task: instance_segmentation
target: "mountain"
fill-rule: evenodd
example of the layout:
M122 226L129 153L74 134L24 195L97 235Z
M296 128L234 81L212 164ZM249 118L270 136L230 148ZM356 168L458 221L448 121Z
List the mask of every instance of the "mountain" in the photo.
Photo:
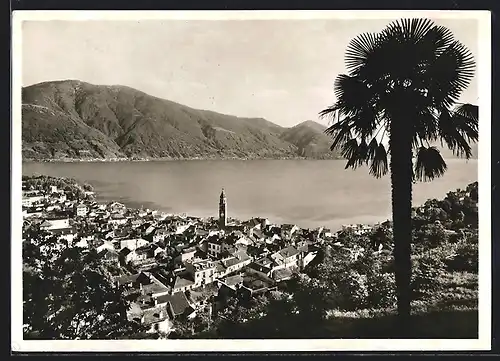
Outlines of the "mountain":
M244 118L216 113L211 111L194 109L171 101L155 97L125 86L110 86L96 85L74 80L41 83L22 88L22 130L24 159L104 158L226 158L230 157L245 158L282 158L306 156L325 157L319 150L330 151L323 146L325 135L321 134L325 127L313 122L305 122L293 128L285 128L261 118Z
M331 139L323 133L327 126L309 120L290 128L285 128L261 118L244 118L221 114L211 111L194 109L168 100L157 98L130 87L95 85L75 80L39 83L22 89L22 144L23 159L42 160L50 159L141 158L168 158L177 159L200 158L304 158L323 159L341 158L338 153L330 151ZM440 148L445 158L456 158L449 150ZM477 144L473 144L473 151L477 159Z
M293 144L297 147L298 153L301 156L311 158L338 158L338 154L330 151L330 147L332 143L332 139L324 133L327 127L314 121L309 120L287 129L282 132L281 137L284 140Z

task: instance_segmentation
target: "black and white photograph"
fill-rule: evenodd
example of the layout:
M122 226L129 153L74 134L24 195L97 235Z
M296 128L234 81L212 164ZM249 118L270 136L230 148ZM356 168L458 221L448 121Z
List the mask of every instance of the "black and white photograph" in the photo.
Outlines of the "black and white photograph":
M13 13L12 136L12 350L25 351L253 351L406 350L486 350L491 348L490 79L490 12L480 11L19 11Z

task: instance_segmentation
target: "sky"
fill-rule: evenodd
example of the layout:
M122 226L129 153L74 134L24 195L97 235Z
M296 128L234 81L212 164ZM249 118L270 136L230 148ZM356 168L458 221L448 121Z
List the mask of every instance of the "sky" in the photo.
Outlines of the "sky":
M245 117L261 117L283 126L292 126L306 120L313 120L327 125L328 119L319 119L318 112L334 103L333 83L337 75L345 73L344 56L346 48L351 39L364 32L376 32L381 30L391 21L386 19L372 20L315 19L311 20L173 20L113 21L94 20L86 21L25 21L22 25L22 85L26 86L46 81L74 79L100 85L125 85L155 96L171 100L198 109L205 109ZM441 19L434 22L450 29L458 40L467 47L478 61L478 25L475 19ZM460 101L477 103L477 73Z

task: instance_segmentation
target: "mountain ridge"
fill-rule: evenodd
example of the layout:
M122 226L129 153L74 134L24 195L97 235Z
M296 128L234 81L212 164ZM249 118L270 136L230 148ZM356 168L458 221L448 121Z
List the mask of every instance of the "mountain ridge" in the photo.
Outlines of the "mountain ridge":
M330 151L331 140L324 132L327 126L312 120L307 120L292 127L284 127L262 118L239 117L208 110L197 109L169 100L150 95L142 91L123 85L97 85L77 80L59 80L43 82L22 88L22 148L23 160L94 160L121 159L125 160L144 159L285 159L295 158L316 159L340 159L339 152ZM447 158L455 158L450 151L442 147L438 147ZM477 144L473 144L474 154L477 159Z
M23 107L23 159L33 159L140 158L163 159L216 158L291 158L302 157L296 139L285 140L281 134L288 129L262 118L250 118L227 115L209 110L195 109L169 100L156 97L130 87L117 85L97 85L75 80L45 82L24 87L22 91ZM313 155L323 158L337 158L338 154L329 151L324 154ZM315 129L316 137L328 139L325 135Z

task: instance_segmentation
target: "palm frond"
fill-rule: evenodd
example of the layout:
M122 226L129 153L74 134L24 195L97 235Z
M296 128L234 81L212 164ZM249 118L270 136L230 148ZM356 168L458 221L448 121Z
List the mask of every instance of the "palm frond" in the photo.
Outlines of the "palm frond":
M454 38L453 33L447 28L443 26L439 26L435 25L421 38L421 44L434 44L432 50L439 54L447 47L453 42Z
M376 148L370 165L370 174L378 178L379 178L388 173L388 161L387 152L383 144L380 143Z
M357 37L351 40L351 41L348 45L345 56L345 60L346 66L350 74L356 74L359 68L365 66L368 59L373 58L373 55L376 51L378 44L378 34L370 33L363 33Z
M445 49L437 57L429 66L426 75L430 80L428 89L430 98L433 99L436 106L440 106L451 107L459 98L463 90L468 86L474 75L475 67L475 62L471 53L464 45L457 41L454 41Z
M374 158L379 144L375 137L370 141L370 142L368 145L368 150L367 159L372 159Z
M339 107L337 103L336 103L331 106L330 106L319 112L319 116L320 118L324 118L329 116L333 118L334 117L338 114L337 113Z
M472 155L472 150L469 141L478 141L478 120L476 119L467 117L463 111L450 111L447 109L443 109L439 117L438 124L438 128L440 138L455 155L469 159ZM461 106L459 109L463 109Z
M334 93L337 99L336 106L341 113L347 116L355 115L360 111L370 106L373 102L373 92L364 81L357 77L341 74L336 79L334 83Z
M479 117L478 112L479 114L479 109L477 105L470 104L466 103L467 104L461 104L457 106L454 110L456 114L478 122Z
M421 146L417 153L416 160L414 168L414 178L418 180L425 181L432 180L436 178L440 177L446 172L447 166L441 155L439 151L436 147L428 147Z
M418 138L422 141L437 141L439 133L438 122L438 114L428 109L423 109L418 115L417 119L414 123L414 134L413 138L415 142Z
M461 105L454 109L451 120L455 126L458 133L462 135L468 142L472 141L476 142L478 139L479 124L478 117L478 107L474 105L469 104Z
M343 157L347 159L347 163L346 164L345 169L351 168L355 169L362 164L367 162L368 147L364 139L358 142L357 138L352 138L343 145L341 153Z
M332 125L325 130L325 134L326 134L333 138L333 141L330 150L333 151L340 148L353 136L351 129L350 118L344 118L344 119Z

